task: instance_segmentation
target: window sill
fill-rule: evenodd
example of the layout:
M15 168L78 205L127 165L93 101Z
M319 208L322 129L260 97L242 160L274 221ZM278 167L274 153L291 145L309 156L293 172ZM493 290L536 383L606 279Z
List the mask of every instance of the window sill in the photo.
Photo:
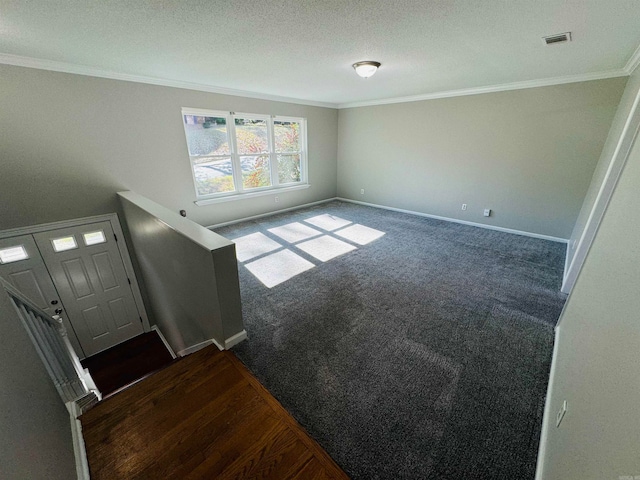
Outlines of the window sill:
M236 194L213 198L198 200L194 202L197 206L203 206L237 200L259 197L267 195L276 195L280 193L306 189L310 187L310 184L306 183L293 186L273 188L256 192Z

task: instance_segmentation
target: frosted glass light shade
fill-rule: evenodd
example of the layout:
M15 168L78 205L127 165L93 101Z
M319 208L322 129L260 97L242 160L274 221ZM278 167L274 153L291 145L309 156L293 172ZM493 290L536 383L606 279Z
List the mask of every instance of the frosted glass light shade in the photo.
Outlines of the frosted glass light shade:
M381 65L379 62L371 61L364 61L353 64L353 67L358 75L363 78L368 78L375 74L377 70Z

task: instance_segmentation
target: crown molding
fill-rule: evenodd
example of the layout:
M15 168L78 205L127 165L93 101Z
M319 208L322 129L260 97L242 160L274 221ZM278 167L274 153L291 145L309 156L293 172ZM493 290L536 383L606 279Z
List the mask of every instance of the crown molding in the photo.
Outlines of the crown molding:
M328 108L338 108L336 103L322 102L253 92L212 86L190 82L173 80L114 72L93 67L68 63L0 53L0 64L66 73L146 84L178 88L225 95L238 96L273 101Z
M624 68L628 75L632 75L640 63L640 45L639 45L626 64Z
M482 94L557 85L587 81L628 76L629 74L623 69L593 73L550 78L488 86L446 91L410 96L368 101L338 104L337 108L340 109L391 104L421 101Z
M93 67L9 54L0 53L0 64L10 65L58 72L162 86L234 96L327 108L340 109L391 104L412 102L491 93L556 85L627 76L631 75L640 63L640 45L622 69L600 72L509 83L416 95L358 102L339 103L322 102L260 93L214 86L183 81L173 80L114 72Z

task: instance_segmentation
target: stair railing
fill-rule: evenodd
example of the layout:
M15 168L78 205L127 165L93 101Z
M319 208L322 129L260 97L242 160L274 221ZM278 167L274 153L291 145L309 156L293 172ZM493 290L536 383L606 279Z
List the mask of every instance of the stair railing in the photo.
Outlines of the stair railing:
M88 371L82 367L81 363L70 342L61 318L57 316L50 316L31 301L6 281L0 278L0 284L8 295L14 306L19 317L47 370L57 390L68 409L72 409L71 404L75 404L74 409L82 412L87 410L101 399L101 395Z

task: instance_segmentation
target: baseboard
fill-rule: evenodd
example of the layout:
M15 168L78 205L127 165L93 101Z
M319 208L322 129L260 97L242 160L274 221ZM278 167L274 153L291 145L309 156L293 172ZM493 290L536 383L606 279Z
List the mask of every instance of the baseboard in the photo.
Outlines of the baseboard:
M66 406L70 414L71 430L76 469L77 477L78 480L90 480L90 476L85 443L82 434L82 428L81 423L77 418L81 413L76 403L74 402L68 402Z
M225 340L225 350L229 349L241 342L245 340L247 338L247 334L246 330L243 329L242 331L232 336Z
M570 293L571 288L569 288L567 280L570 268L571 267L570 262L571 262L570 257L571 242L569 241L567 244L565 259L565 263L564 267L563 276L561 288L561 292L566 294Z
M393 211L429 218L461 224L497 231L562 243L569 244L569 239L540 234L524 231L462 220L415 211L366 202L359 201L342 197L331 198L292 207L262 214L242 218L209 226L205 228L213 229L270 216L278 214L305 208L337 200L361 205Z
M177 358L177 356L167 341L165 337L162 332L157 325L153 325L150 329L156 332L167 349L170 353L173 359Z
M257 215L242 218L209 226L205 227L208 229L214 229L243 222L257 219L291 211L305 208L325 203L336 200L336 196L331 198L322 200L314 202L304 204L275 211Z
M247 332L243 329L242 331L230 337L224 341L224 346L215 339L213 338L209 339L197 344L186 348L177 352L178 356L181 357L192 354L201 349L213 344L220 350L227 350L241 342L247 338Z
M409 210L386 206L382 205L359 201L341 197L336 197L335 200L338 200L351 203L398 212L455 223L508 233L562 243L568 243L570 240L557 237L539 234L502 227L494 226L473 222L435 215Z
M544 469L546 458L546 448L549 436L549 428L553 428L551 421L554 418L553 407L550 402L555 378L555 374L559 347L559 341L560 331L557 325L554 330L555 334L553 353L547 392L545 399L545 407L543 417L542 426L538 450L535 480L544 480Z
M220 350L223 350L217 342L213 339L209 339L194 345L186 348L177 352L178 357L186 356L196 352L203 348L204 348L214 343Z
M213 344L221 351L225 350L224 348L216 339L212 338L213 339L210 339L211 344Z

